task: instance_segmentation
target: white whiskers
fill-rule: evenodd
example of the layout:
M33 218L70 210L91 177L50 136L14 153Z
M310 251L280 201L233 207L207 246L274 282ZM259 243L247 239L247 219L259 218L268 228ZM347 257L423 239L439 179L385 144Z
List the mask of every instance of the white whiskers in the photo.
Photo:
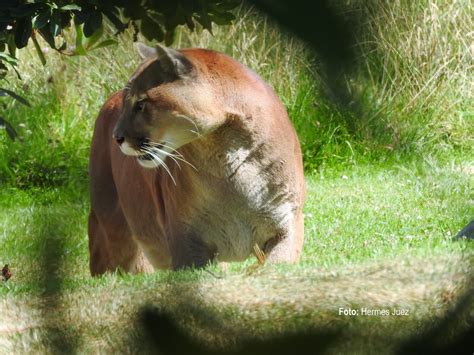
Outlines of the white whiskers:
M158 168L159 166L163 167L170 177L176 186L176 182L169 168L166 164L164 160L159 157L160 150L158 148L152 147L142 146L141 151L147 154L152 158L151 160Z
M177 117L184 119L189 122L194 126L195 130L193 130L189 129L189 131L197 136L199 137L197 138L202 138L202 134L199 132L199 128L195 122L190 118L184 115L181 115Z
M187 161L183 155L169 144L165 144L168 142L158 143L148 141L139 149L143 154L147 155L146 159L141 160L144 161L149 161L157 167L163 167L175 185L177 185L175 179L172 174L170 169L165 161L166 157L170 157L176 164L181 171L181 166L178 162L182 162L188 165L195 170L198 171L198 170L194 165Z
M194 169L194 170L198 171L198 170L193 164L186 160L182 154L171 146L167 144L167 142L160 143L148 142L147 141L147 146L157 150L158 152L162 154L170 157L177 164L179 168L181 168L180 163L179 165L178 160L188 165ZM164 150L160 148L166 148L172 151L174 152L172 153Z

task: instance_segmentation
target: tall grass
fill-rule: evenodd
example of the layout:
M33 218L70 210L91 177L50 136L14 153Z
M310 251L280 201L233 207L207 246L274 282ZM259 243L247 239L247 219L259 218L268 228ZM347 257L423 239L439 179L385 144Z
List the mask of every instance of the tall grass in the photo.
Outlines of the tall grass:
M392 149L398 149L408 153L423 154L441 150L448 151L454 147L469 149L473 147L474 127L472 118L474 83L472 79L473 59L473 6L471 2L462 0L440 1L431 0L415 1L361 1L353 0L349 6L362 25L358 29L358 47L360 56L361 72L367 80L359 90L365 98L368 115L362 119L359 128L367 134L381 132L375 131L370 132L370 128L380 127L392 136L389 142Z
M300 137L307 172L311 173L326 167L333 168L356 164L409 157L460 155L465 157L472 153L474 130L472 122L472 34L471 2L461 0L441 1L427 0L419 2L350 0L339 8L352 21L357 37L358 69L347 80L347 86L362 109L352 113L340 110L325 97L322 83L318 74L318 60L303 43L280 29L270 20L248 8L239 8L236 22L230 26L215 27L212 35L205 31L193 33L181 29L176 36L174 47L204 47L223 51L252 68L273 86L287 108ZM132 47L132 33L126 33L120 38L118 47L101 49L84 57L67 57L49 51L47 55L48 65L42 67L32 47L20 51L22 81L9 77L13 89L27 96L34 108L21 107L17 102L3 100L4 108L2 112L19 130L22 141L11 142L0 131L0 181L22 187L59 185L73 181L85 181L90 140L95 119L102 104L111 93L122 88L139 61Z

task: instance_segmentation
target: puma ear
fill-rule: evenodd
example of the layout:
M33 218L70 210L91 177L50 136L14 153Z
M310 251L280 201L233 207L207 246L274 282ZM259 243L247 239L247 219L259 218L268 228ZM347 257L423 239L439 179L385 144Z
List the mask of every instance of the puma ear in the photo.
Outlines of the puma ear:
M192 69L192 65L190 61L181 53L171 48L168 48L157 44L155 50L155 55L157 55L160 63L165 71L169 73L173 73L180 77L190 73Z
M150 47L140 42L135 42L134 44L135 48L142 59L157 57L162 70L167 73L176 75L179 77L184 76L188 74L192 71L192 65L190 61L182 54L174 49L165 47L158 44L154 47Z
M150 47L140 42L135 42L134 45L135 48L141 58L141 59L145 59L157 55L156 51L154 47Z

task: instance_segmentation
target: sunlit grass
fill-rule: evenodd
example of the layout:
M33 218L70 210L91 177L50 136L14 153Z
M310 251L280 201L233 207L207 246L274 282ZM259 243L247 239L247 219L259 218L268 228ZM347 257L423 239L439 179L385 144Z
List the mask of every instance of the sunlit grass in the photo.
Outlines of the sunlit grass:
M243 7L234 26L214 28L214 34L179 32L176 38L175 47L203 47L224 51L255 70L273 86L287 108L301 141L307 179L307 198L305 208L305 243L301 262L296 265L269 265L255 269L253 259L224 268L215 264L203 271L159 272L149 275L123 275L119 273L97 278L89 277L87 227L89 206L87 167L90 141L96 116L107 96L123 87L139 60L132 47L130 32L121 37L118 46L91 53L86 57L64 57L50 51L46 55L49 64L43 68L32 48L20 51L22 80L11 79L12 88L29 99L31 109L2 98L2 113L18 130L20 139L12 143L0 130L0 265L9 264L14 277L0 285L0 352L44 352L77 348L84 352L137 352L135 320L138 308L148 302L172 313L186 330L214 347L230 346L240 339L329 325L341 326L353 332L339 352L363 352L367 345L379 353L397 340L412 335L446 311L462 291L474 261L473 243L451 241L454 235L473 218L473 158L472 56L468 34L472 32L472 5L465 1L384 2L354 0L346 4L346 15L363 18L358 46L361 64L346 84L360 105L358 112L341 111L323 95L324 87L318 76L318 61L301 42L278 29L272 22ZM412 317L405 319L345 319L336 314L338 307L379 307L404 306L412 309ZM386 339L386 334L393 334L392 343Z
M394 166L386 169L367 167L360 167L340 173L307 177L308 195L305 207L305 243L303 256L298 268L331 268L340 265L364 263L373 260L393 259L408 253L413 256L425 257L460 253L468 246L463 243L453 243L452 238L468 221L474 212L472 204L472 176L452 170L450 166L426 166L417 171L405 166ZM10 264L15 276L9 284L12 289L0 288L1 293L31 291L42 292L42 281L54 275L46 274L52 272L64 279L64 285L74 288L89 280L87 234L88 198L86 194L74 193L67 189L35 190L24 191L12 188L1 192L0 215L1 245L0 262ZM44 261L42 255L49 255L47 248L58 249L55 267L42 271ZM233 272L244 272L254 259L244 263L237 263L229 268Z
M471 198L472 176L456 165L426 165L416 168L406 165L382 168L363 166L341 172L337 171L307 178L308 196L305 208L306 239L301 262L296 265L268 265L254 270L255 259L233 264L224 269L217 265L196 271L163 272L140 276L114 274L99 278L89 277L86 226L88 200L85 194L76 194L67 189L35 190L6 189L0 193L0 262L9 264L14 277L0 285L0 306L7 310L0 317L0 343L7 349L20 346L26 351L44 351L74 340L76 348L82 351L133 349L144 345L134 338L141 331L134 325L139 308L150 303L171 313L186 330L210 346L230 346L235 342L256 335L264 337L284 331L331 327L356 327L351 337L340 343L338 349L367 349L361 333L375 337L369 347L376 349L395 346L399 340L411 336L427 322L442 315L463 288L474 260L474 246L468 242L454 242L451 237L467 222L474 211ZM404 307L410 309L410 318L362 318L340 317L338 307ZM375 340L390 332L393 336L388 343Z

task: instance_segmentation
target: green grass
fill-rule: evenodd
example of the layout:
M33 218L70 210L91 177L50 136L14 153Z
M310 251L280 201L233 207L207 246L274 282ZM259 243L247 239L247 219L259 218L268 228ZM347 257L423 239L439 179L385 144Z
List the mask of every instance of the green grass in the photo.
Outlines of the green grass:
M86 228L88 201L85 194L73 194L70 189L28 190L11 189L2 191L0 200L1 262L9 263L14 275L10 281L0 285L0 306L8 311L0 316L0 344L7 350L23 346L25 351L52 349L69 341L82 352L100 348L108 352L138 346L128 335L138 336L139 332L134 326L139 308L150 303L171 313L185 330L211 347L228 346L251 337L266 337L283 332L310 329L348 327L352 331L338 349L363 349L367 345L360 338L370 336L373 351L386 345L380 338L389 331L392 335L389 342L391 347L410 336L415 328L421 329L443 315L464 288L474 261L474 246L468 242L453 242L452 237L472 216L472 176L456 165L426 166L394 166L383 169L371 166L362 166L342 172L331 172L307 178L308 196L305 210L306 238L302 260L298 265L268 265L249 274L253 260L233 264L225 270L218 266L208 268L218 279L206 271L161 272L138 276L116 274L94 279L89 276ZM409 318L342 317L338 314L338 307L369 308L406 307L411 311Z
M395 259L409 253L414 257L431 257L471 250L468 243L453 243L452 238L469 220L474 211L472 204L472 176L450 166L425 166L421 167L407 166L396 166L385 168L363 166L340 173L307 177L308 193L305 208L305 243L303 256L297 268L332 268L341 265L359 264L381 259ZM15 271L15 281L0 289L0 293L43 292L43 276L50 277L49 272L60 275L66 287L76 287L90 281L88 266L87 221L89 206L87 194L74 192L70 189L37 189L23 190L11 188L0 192L0 216L1 244L0 261L8 262ZM253 261L231 265L231 272L243 272ZM42 255L55 261L56 265L45 268ZM51 249L57 250L57 254L51 255Z
M473 193L473 132L471 61L467 34L472 30L472 4L462 0L409 2L353 1L344 3L343 11L352 19L364 19L355 28L359 65L346 84L360 106L357 112L343 111L326 98L317 61L303 44L277 28L272 22L242 7L235 25L215 28L213 37L206 32L192 34L182 31L177 34L175 47L204 47L224 51L255 70L275 88L288 110L300 138L304 158L308 193L305 208L305 243L301 261L298 265L268 265L254 270L255 259L223 267L215 264L203 271L158 272L148 275L107 275L101 278L90 278L88 267L87 219L89 207L87 165L93 125L101 105L111 93L122 88L138 61L128 32L120 39L119 46L71 58L47 52L48 65L43 68L32 48L20 51L22 80L9 77L9 83L32 103L31 109L2 97L2 114L17 127L21 139L13 142L0 130L0 264L9 264L13 273L11 281L0 283L0 353L23 352L137 352L145 346L137 315L140 308L148 303L170 313L185 331L213 348L231 347L249 339L270 337L293 331L345 329L335 353L376 353L394 351L399 342L422 332L444 316L467 287L474 262L474 243L452 241L452 237L474 216ZM343 317L338 314L339 307L409 308L410 317ZM473 322L466 319L446 333L445 340Z

